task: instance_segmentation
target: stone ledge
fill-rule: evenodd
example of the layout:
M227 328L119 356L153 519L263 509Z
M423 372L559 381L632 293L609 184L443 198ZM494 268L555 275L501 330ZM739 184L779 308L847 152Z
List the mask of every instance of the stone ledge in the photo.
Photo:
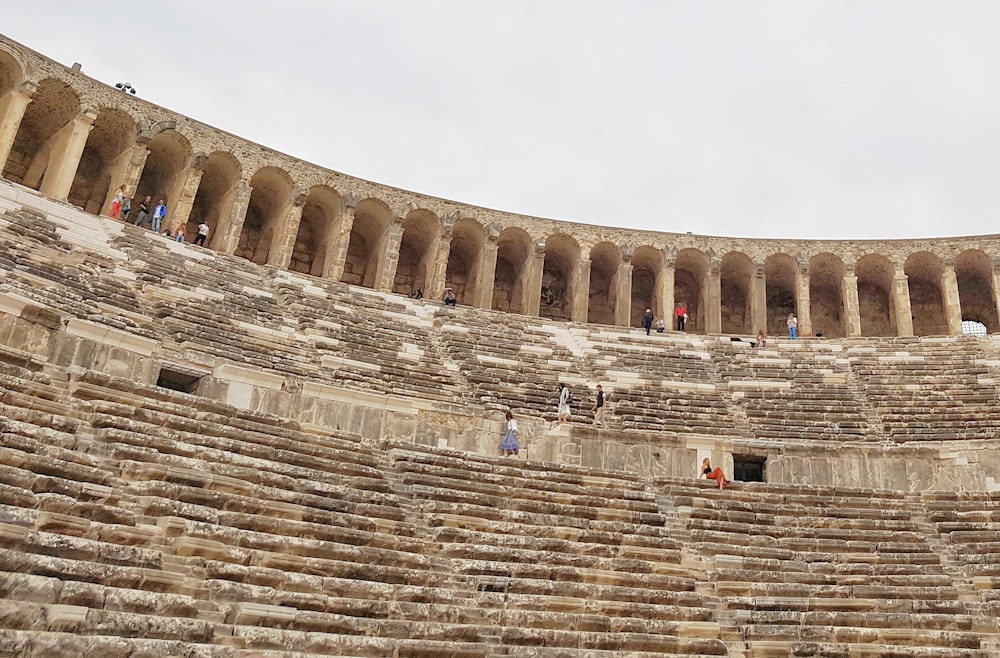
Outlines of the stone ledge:
M69 321L65 331L69 335L91 340L100 344L119 348L145 356L150 356L160 346L160 342L138 336L108 326L96 324L76 317Z

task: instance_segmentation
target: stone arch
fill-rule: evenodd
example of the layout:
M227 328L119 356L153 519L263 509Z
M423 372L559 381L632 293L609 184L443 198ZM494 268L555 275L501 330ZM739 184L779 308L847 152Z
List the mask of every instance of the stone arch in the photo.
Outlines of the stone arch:
M647 245L636 249L632 259L632 273L630 321L630 326L639 326L646 308L652 309L654 314L663 316L665 324L668 328L672 326L674 316L671 309L661 308L662 290L664 283L664 267L665 259L662 251Z
M869 254L859 258L855 266L855 273L857 280L861 336L898 336L898 325L893 300L893 280L895 276L895 268L887 257L877 254Z
M203 220L209 227L209 235L205 247L209 246L232 206L235 191L241 181L242 165L231 153L216 151L209 154L202 173L185 229L185 234L190 242L197 236L197 227Z
M13 142L10 153L2 173L4 178L37 190L41 187L52 154L62 133L82 110L79 96L70 86L61 80L46 78L39 83L26 108Z
M187 138L178 131L160 126L162 129L151 131L152 137L146 146L148 153L134 197L141 200L147 196L151 196L151 211L161 198L167 206L167 217L170 217L177 204L185 179L184 173L192 152L192 147Z
M843 295L843 284L846 268L840 257L830 253L821 253L812 257L809 262L809 285L810 315L814 335L821 335L828 338L843 338L846 334Z
M955 261L955 269L958 286L962 320L978 322L984 325L989 333L997 332L1000 328L998 320L993 283L993 271L991 259L986 253L977 249L970 249L959 254Z
M388 230L394 220L392 212L384 202L371 198L361 201L356 208L344 268L341 280L347 283L373 288L375 287L381 253L384 249Z
M288 213L292 199L294 184L289 174L281 168L270 166L259 169L249 183L252 189L246 214L235 255L250 260L260 266L267 263L276 229L280 228L282 220Z
M493 285L493 297L491 306L493 310L523 313L528 306L525 297L527 290L527 281L530 269L530 258L533 252L533 240L527 232L517 227L508 227L500 233L497 243L497 262Z
M687 309L688 317L684 330L689 333L705 333L707 326L707 286L705 285L710 265L709 257L698 249L687 248L680 251L677 255L675 266L674 299L677 304L683 303Z
M780 335L785 333L787 314L797 312L796 292L799 267L795 259L788 254L778 253L767 257L764 264L766 311L766 326L768 335Z
M309 189L309 193L304 204L288 269L319 277L324 274L329 247L333 244L336 234L336 230L344 213L344 202L339 192L326 185L315 185Z
M68 197L68 202L94 214L101 214L109 209L116 190L125 185L124 176L125 168L131 157L131 148L135 142L138 130L135 119L122 109L110 107L100 109L89 134Z
M593 246L590 251L590 272L588 314L587 322L602 324L615 325L616 309L618 290L618 277L623 260L621 251L618 246L610 242L602 242Z
M949 333L947 323L942 285L943 263L940 257L932 253L924 251L911 254L904 263L904 271L908 278L908 283L914 336L945 335Z
M470 305L477 303L475 298L476 292L482 286L480 269L482 254L487 238L487 231L478 221L467 218L461 218L456 221L452 231L446 274L446 285L452 288L459 303Z
M441 231L441 220L430 210L418 208L410 211L403 220L403 231L400 242L397 265L392 288L393 292L409 295L417 289L426 290L433 274L433 270Z
M579 245L573 237L563 233L558 233L549 237L545 243L545 249L540 296L539 317L560 320L568 320L572 319L573 296L575 291L573 286L574 272L580 253Z
M17 56L13 53L0 47L0 99L9 92L16 89L24 80L26 76L26 68Z
M721 260L720 273L721 329L722 333L749 334L753 332L752 322L751 303L752 296L751 285L755 270L755 265L745 253L732 251L726 254Z

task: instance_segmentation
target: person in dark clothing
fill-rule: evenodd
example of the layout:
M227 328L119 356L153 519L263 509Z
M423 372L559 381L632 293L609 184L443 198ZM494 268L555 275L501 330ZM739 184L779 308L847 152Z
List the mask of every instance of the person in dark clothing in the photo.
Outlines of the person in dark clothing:
M645 330L647 335L649 335L653 324L654 318L653 314L651 310L647 308L643 317L642 322L642 326Z

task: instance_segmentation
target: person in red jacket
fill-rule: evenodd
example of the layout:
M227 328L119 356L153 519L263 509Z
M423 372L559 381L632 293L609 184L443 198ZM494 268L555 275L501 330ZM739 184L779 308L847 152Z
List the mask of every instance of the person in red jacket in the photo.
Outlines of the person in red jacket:
M684 331L687 317L687 311L686 307L683 302L677 304L675 313L677 320L677 331Z

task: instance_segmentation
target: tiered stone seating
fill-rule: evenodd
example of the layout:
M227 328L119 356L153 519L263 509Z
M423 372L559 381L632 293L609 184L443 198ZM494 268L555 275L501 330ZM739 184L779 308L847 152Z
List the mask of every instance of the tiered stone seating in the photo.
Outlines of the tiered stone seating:
M1000 611L1000 492L959 492L934 491L922 493L920 497L927 510L927 519L941 536L944 560L956 577L968 579L972 582L978 599L984 602L984 611L994 616Z
M848 361L840 351L840 345L819 343L802 350L798 344L776 341L766 348L750 348L747 342L733 343L728 342L717 345L713 353L721 378L728 386L732 398L745 412L750 429L755 437L769 439L813 440L820 439L842 442L878 439L870 430L862 402L851 385L851 374Z
M916 339L883 339L876 347L861 345L848 346L847 351L862 386L871 414L875 416L884 436L893 441L976 439L993 438L1000 423L1000 406L994 376L981 359L982 344L974 338Z
M795 647L805 642L819 646L814 655L854 655L863 651L873 655L925 655L933 647L935 655L987 656L1000 634L995 619L967 603L971 588L949 575L929 536L914 518L915 508L903 494L885 491L863 491L816 487L789 487L758 485L722 492L705 486L663 481L690 533L691 549L704 557L717 595L725 598L725 607L740 628L750 656L798 655Z

